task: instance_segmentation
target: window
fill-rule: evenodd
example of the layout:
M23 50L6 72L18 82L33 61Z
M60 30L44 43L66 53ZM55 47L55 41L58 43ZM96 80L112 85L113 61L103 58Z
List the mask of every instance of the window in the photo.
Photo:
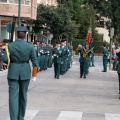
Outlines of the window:
M18 4L19 0L7 0L10 2L8 3ZM24 4L24 0L21 0L21 4Z
M0 2L8 3L7 2L7 0L0 0Z
M19 3L19 0L0 0L0 2L6 3L17 4ZM21 4L24 5L30 5L31 1L30 3L31 0L21 0Z

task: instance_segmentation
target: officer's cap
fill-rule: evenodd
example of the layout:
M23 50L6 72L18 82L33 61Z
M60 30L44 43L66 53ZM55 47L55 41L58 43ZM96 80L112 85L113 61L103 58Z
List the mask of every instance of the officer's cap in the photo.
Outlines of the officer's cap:
M64 37L61 41L61 42L65 42L66 40Z
M15 31L18 32L28 32L28 29L24 26L18 26L20 27L16 27Z
M56 41L56 44L60 44L60 41Z

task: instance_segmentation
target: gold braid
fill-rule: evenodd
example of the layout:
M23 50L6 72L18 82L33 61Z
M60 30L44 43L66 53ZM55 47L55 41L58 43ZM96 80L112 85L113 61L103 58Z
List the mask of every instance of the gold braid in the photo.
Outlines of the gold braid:
M83 56L87 61L89 52L91 52L94 48L94 47L87 51L86 50L83 46L84 53Z
M6 44L5 48L8 60L8 62L7 66L9 67L10 63L10 55L8 47L8 44Z

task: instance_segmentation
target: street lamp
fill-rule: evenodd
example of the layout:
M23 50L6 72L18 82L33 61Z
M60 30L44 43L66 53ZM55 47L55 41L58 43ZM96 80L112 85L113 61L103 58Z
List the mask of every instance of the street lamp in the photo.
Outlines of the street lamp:
M21 5L21 0L19 0L18 7L18 26L20 26L20 17Z

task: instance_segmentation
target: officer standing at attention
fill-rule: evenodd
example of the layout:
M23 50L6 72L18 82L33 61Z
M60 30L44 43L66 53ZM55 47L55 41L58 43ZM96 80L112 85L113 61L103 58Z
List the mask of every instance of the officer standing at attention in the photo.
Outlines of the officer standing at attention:
M23 39L26 39L26 32L28 32L27 28L23 26L21 26L16 28L17 36L18 39L15 41L7 45L9 46L5 48L7 49L2 57L3 60L6 64L9 60L10 57L10 62L8 70L8 74L7 76L9 88L9 104L10 120L24 120L25 113L26 109L27 99L27 95L28 87L30 82L31 76L31 70L29 62L30 59L31 61L34 69L38 67L37 59L35 51L33 44L27 42ZM9 52L9 57L8 55Z
M107 72L107 68L108 58L108 49L106 48L106 44L103 44L103 71L101 72Z

